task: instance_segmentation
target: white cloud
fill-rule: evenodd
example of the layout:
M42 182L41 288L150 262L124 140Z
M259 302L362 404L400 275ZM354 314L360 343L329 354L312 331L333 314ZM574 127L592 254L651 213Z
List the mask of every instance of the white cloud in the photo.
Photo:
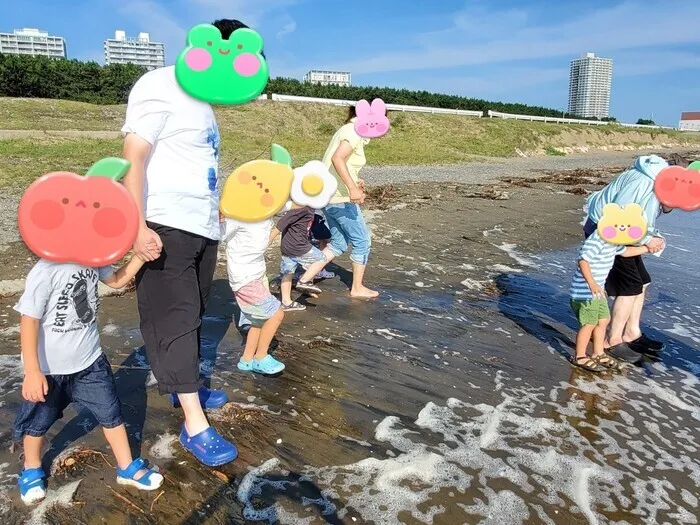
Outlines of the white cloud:
M444 29L418 36L423 44L417 49L403 49L376 53L371 56L336 64L340 68L357 74L393 71L444 69L464 66L570 57L592 50L603 56L620 51L656 47L700 43L700 34L679 21L700 19L700 2L674 2L670 1L653 5L639 2L625 2L612 7L590 11L562 24L548 25L532 21L530 16L521 10L490 10L482 6L456 13Z
M277 38L280 40L284 39L288 35L292 33L296 30L297 26L296 22L291 19L284 24L281 30L277 32Z

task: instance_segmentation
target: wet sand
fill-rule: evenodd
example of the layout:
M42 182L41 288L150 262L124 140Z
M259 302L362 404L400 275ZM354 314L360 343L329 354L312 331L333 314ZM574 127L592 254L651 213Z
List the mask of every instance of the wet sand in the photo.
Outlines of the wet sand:
M170 523L568 523L695 523L700 466L697 459L699 406L696 331L682 334L690 349L673 347L687 364L679 377L663 375L654 383L645 382L643 370L630 367L615 377L595 378L572 368L566 360L574 332L563 290L576 260L567 248L580 242L583 194L604 184L613 169L601 169L481 186L446 183L410 183L374 188L365 212L374 234L368 281L383 294L369 303L348 297L348 257L339 259L339 278L323 282L321 297L304 299L308 311L286 315L274 354L288 366L278 379L247 375L235 369L243 341L236 328L237 313L221 257L203 329L203 372L213 387L227 390L232 403L208 414L216 428L240 447L239 460L214 470L202 467L178 445L179 415L153 388L144 388L148 370L139 332L134 293L103 299L100 316L104 347L114 369L134 450L160 466L167 476L162 491L143 493L116 485L111 454L90 417L70 410L51 433L45 468L51 468L50 493L58 505L25 510L14 486L19 468L19 450L9 451L11 423L20 400L21 374L12 297L2 299L0 354L0 503L4 523ZM4 280L23 276L32 258L17 244L0 254ZM276 276L279 258L272 249L267 272Z

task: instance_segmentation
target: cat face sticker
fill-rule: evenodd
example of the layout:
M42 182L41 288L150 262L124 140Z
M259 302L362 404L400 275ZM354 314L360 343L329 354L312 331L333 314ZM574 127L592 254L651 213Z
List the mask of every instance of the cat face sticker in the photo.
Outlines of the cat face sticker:
M269 79L268 64L262 55L263 43L262 37L252 29L242 28L233 32L228 40L224 40L219 29L209 24L200 24L191 29L188 34L186 47L177 58L175 65L175 75L182 89L194 98L213 104L228 105L241 105L256 99L263 91Z
M41 177L31 184L22 197L18 209L18 224L20 233L27 247L39 257L55 262L70 262L93 267L109 265L121 259L135 242L139 224L139 216L136 204L128 191L118 182L129 169L130 162L116 158L105 158L93 165L85 177L69 172L53 172Z
M621 207L616 204L609 204L603 207L603 214L598 224L598 233L607 243L618 245L632 245L637 243L643 239L647 232L647 222L644 216L642 207L637 204L634 203Z
M314 209L322 209L327 205L337 190L337 180L330 172L323 162L317 161L311 161L301 167L294 169L294 179L291 190L290 196L292 201L301 206L308 206Z
M287 151L279 145L273 145L272 152L272 160L255 160L244 164L238 168L229 176L224 185L220 201L220 212L226 217L235 219L245 222L257 222L270 218L283 208L289 197L293 179L293 172L291 166L291 159Z
M692 211L700 209L700 171L697 169L688 169L677 166L671 166L664 169L657 175L654 185L654 191L659 201L664 205L670 208L677 208L687 211Z
M363 138L377 138L384 135L389 131L390 123L386 115L386 104L380 99L374 99L370 105L366 100L360 100L356 105L356 120L354 126L355 131Z

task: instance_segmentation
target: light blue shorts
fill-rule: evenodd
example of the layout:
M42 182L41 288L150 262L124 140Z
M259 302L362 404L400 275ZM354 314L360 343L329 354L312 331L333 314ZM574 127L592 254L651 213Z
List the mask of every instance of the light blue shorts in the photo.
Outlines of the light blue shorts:
M313 247L310 251L304 255L295 257L282 256L280 268L283 275L294 274L298 266L307 266L314 263L327 260L324 254L317 247Z

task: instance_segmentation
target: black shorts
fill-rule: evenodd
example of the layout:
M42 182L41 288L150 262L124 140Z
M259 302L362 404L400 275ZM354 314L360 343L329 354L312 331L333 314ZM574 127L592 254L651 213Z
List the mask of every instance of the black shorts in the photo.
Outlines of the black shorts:
M625 257L617 256L606 282L606 292L610 297L635 296L642 294L643 286L651 283L651 278L645 267L641 256L629 257Z
M310 236L317 241L321 240L325 241L331 239L331 233L327 226L324 218L317 214L315 214L312 224L310 228Z
M163 244L162 253L159 259L145 264L136 277L136 288L141 331L150 365L157 381L160 393L194 393L202 386L199 369L199 356L201 333L201 320L208 298L216 266L218 242L181 230L149 222L148 226L158 234Z

